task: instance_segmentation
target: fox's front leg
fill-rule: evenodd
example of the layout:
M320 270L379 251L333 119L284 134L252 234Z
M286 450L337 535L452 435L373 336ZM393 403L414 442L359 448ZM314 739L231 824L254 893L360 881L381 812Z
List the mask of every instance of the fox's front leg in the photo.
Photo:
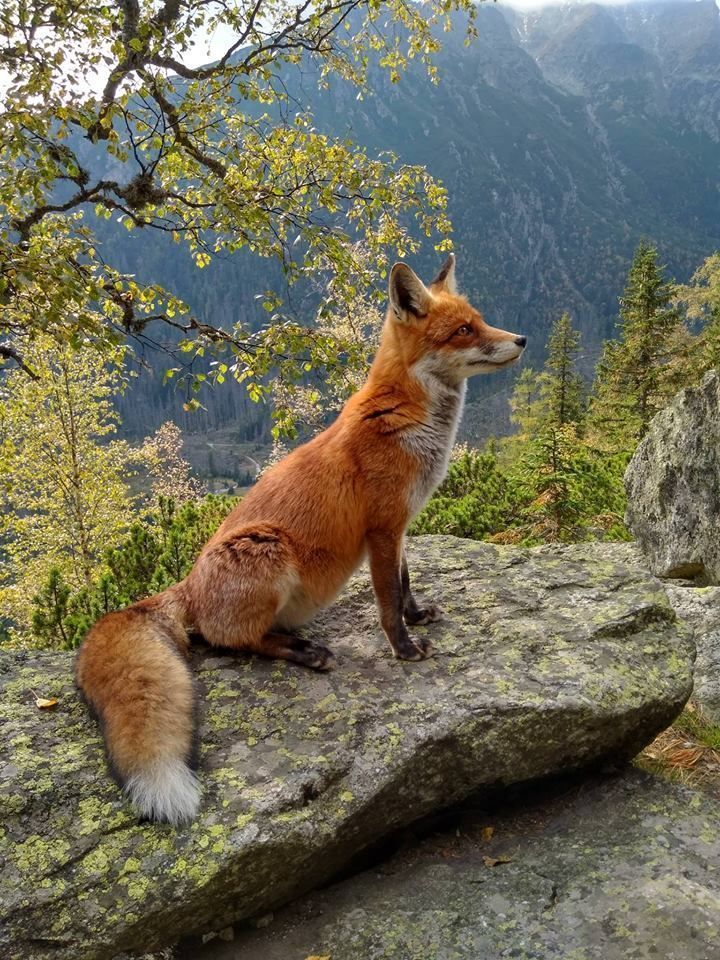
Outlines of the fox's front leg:
M423 639L410 637L406 628L404 618L405 596L401 571L402 561L402 535L386 531L375 531L367 537L369 560L371 576L380 614L381 624L396 657L405 660L422 660L432 655L433 649L429 642Z
M441 620L443 615L441 609L437 606L432 604L422 608L418 606L411 592L409 570L406 556L403 549L401 563L401 581L403 596L403 612L405 623L409 625L422 625Z

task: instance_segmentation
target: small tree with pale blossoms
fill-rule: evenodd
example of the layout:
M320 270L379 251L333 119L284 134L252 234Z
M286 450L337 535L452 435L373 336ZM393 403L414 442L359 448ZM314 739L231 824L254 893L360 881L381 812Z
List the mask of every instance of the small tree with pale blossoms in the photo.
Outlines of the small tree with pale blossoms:
M327 362L321 377L315 371L312 381L294 382L277 379L272 386L274 447L264 465L265 469L277 462L288 452L288 446L283 437L297 438L301 431L305 436L321 430L332 416L336 415L347 400L364 382L380 339L384 318L370 292L372 265L367 257L356 251L358 262L365 264L367 274L358 278L358 287L364 291L349 303L340 303L334 295L332 281L328 286L312 332L327 354Z
M125 386L122 370L123 348L117 348L105 363L92 348L59 347L49 338L39 336L24 347L24 359L33 377L18 369L4 371L0 386L0 551L4 559L0 567L0 608L12 636L20 639L31 623L33 597L46 581L51 570L56 569L74 589L90 586L101 566L104 552L118 542L133 519L133 499L127 482L132 473L132 456L127 443L117 438L118 417L112 400Z
M207 493L205 485L192 475L190 463L182 456L183 442L181 429L174 422L168 421L161 425L153 436L147 438L140 449L140 460L147 468L152 479L151 491L153 501L158 501L160 497L172 498L177 505L198 499Z

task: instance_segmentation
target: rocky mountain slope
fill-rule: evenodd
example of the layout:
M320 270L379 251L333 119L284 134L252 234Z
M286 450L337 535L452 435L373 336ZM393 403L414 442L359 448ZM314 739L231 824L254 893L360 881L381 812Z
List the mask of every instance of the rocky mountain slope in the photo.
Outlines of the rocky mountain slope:
M604 338L613 333L618 298L635 244L644 235L656 242L671 273L683 279L720 244L720 12L713 0L654 2L621 6L572 3L526 13L488 3L478 8L478 39L466 47L461 28L446 36L438 61L441 82L434 86L415 64L396 85L375 72L372 94L359 102L356 91L338 81L326 92L319 92L315 74L306 66L287 76L288 87L300 105L314 109L318 127L336 135L348 135L373 149L394 149L404 161L423 163L448 186L461 278L466 292L485 309L490 320L530 336L529 363L541 360L549 327L559 312L568 309L583 332L584 364L590 373ZM121 238L124 265L156 280L174 284L199 313L217 319L252 310L253 294L267 286L268 266L240 257L202 272L188 270L177 248L168 250L157 238L138 235ZM513 373L477 386L504 408ZM431 270L436 256L429 248L416 266Z

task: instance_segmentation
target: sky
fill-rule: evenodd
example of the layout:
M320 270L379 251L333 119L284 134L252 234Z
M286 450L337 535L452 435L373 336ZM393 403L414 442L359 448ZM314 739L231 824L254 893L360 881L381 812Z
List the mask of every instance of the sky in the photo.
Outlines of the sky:
M200 37L183 60L191 67L200 66L219 57L235 41L235 33L226 27L221 27L210 36L206 35ZM631 2L648 2L648 0L500 0L506 5L521 10L529 10L538 9L544 6L561 6L594 2L599 2L605 5L620 5ZM104 85L104 77L86 79L88 87L100 91ZM0 104L3 96L3 89L7 82L7 75L0 69ZM484 0L483 6L488 6L492 4L493 0ZM716 0L718 7L720 7L720 0ZM685 2L695 2L695 0L685 0Z
M199 66L221 55L227 47L231 45L234 39L233 33L227 27L222 27L209 37L205 36L197 42L190 56L186 58L190 66ZM520 10L527 10L538 9L545 6L556 6L579 5L586 3L599 3L603 5L623 5L636 2L648 2L648 0L500 0L501 4ZM487 6L492 5L493 0L484 0L482 5ZM666 2L677 2L677 0L666 0ZM717 4L720 8L720 0L716 0ZM654 0L654 2L663 2L663 0ZM685 2L694 2L694 0L685 0Z
M578 5L585 3L598 3L605 6L610 6L625 5L629 3L644 2L648 2L648 0L502 0L503 5L509 6L521 10L536 9L546 6L555 6ZM720 7L720 0L716 0L717 5ZM686 0L686 2L694 2L694 0ZM485 2L492 2L492 0L485 0ZM655 0L655 2L662 2L662 0Z

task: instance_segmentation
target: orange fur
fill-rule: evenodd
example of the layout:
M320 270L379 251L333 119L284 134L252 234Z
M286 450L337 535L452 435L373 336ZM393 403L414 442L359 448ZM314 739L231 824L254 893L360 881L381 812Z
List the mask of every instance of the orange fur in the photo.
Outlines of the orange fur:
M381 344L365 385L348 403L332 425L267 472L234 509L202 551L186 580L159 596L103 618L91 629L78 657L77 679L87 698L100 715L111 760L136 805L147 815L179 823L195 814L198 788L187 769L192 747L192 692L190 676L182 660L188 629L201 633L209 644L289 659L319 669L327 667L332 654L324 648L288 634L332 601L367 554L384 630L397 657L419 660L431 654L429 643L410 637L405 625L437 619L437 608L420 609L412 598L403 552L404 530L444 475L462 407L466 377L507 365L521 355L525 339L487 325L479 312L454 290L454 258L450 258L428 288L404 264L393 267L390 283L390 303Z

